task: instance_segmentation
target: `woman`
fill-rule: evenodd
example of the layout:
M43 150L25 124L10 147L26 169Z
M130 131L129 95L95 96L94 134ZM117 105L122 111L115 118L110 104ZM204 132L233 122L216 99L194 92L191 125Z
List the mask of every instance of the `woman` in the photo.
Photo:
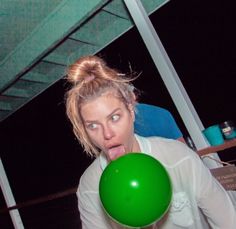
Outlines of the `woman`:
M162 220L151 227L154 228L168 228L172 229L179 228L193 228L197 229L214 228L231 229L235 228L236 222L236 214L232 204L226 192L220 185L211 175L209 171L202 163L198 156L185 145L179 141L157 137L146 138L134 134L134 129L133 124L135 120L135 98L130 85L131 79L126 78L116 70L109 68L103 60L95 56L88 56L80 59L68 68L68 79L73 85L66 95L66 102L67 114L73 126L73 130L76 136L83 146L85 151L88 155L97 157L85 171L80 180L78 191L78 203L83 229L95 229L126 228L118 224L106 215L100 203L98 190L99 180L104 169L109 162L129 152L144 152L154 157L162 163L168 171L172 181L173 187L173 198L169 211Z

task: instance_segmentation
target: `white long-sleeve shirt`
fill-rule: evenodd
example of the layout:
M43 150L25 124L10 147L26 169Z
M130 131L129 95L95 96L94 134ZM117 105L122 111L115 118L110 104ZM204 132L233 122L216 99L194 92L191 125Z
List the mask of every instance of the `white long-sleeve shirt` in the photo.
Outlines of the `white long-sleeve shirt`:
M171 205L168 212L161 221L157 222L155 228L166 229L177 229L181 228L196 229L205 229L209 228L218 229L232 229L236 228L236 212L227 193L217 181L212 176L208 168L205 167L198 155L181 142L173 140L156 137L146 138L136 135L142 153L145 153L152 156L161 162L167 170L170 176L172 183L173 195ZM99 182L101 174L108 163L104 154L101 154L85 171L80 180L79 188L77 192L80 215L83 229L118 229L127 228L114 222L104 211L99 198Z

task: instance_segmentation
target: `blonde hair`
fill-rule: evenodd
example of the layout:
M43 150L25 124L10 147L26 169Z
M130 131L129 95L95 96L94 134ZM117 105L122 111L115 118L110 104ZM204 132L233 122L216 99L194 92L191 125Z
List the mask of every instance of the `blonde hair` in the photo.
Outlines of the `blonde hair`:
M86 56L82 57L69 67L67 71L67 79L72 85L71 89L66 93L66 112L69 119L72 124L74 133L78 140L79 140L85 151L89 156L98 156L100 152L93 144L90 140L85 128L83 122L80 112L81 104L89 100L96 98L100 96L105 92L112 91L116 97L117 97L128 107L129 104L134 104L135 97L133 93L133 88L131 82L135 77L129 78L124 74L119 73L118 71L107 66L104 60L96 56Z

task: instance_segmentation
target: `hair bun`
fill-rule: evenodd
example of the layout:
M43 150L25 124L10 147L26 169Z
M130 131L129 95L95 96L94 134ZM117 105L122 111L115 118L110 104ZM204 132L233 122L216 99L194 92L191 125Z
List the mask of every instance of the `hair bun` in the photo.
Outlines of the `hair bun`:
M96 56L84 56L86 57L82 57L69 67L67 71L67 77L68 81L74 84L76 84L83 81L87 82L92 80L95 78L100 76L101 70L103 68L106 66L105 62L100 58Z

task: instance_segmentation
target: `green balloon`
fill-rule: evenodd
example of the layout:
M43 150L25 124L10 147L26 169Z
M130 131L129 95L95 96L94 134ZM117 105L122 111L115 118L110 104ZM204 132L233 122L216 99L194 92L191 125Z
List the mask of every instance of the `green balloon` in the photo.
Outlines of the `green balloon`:
M171 180L166 170L160 162L154 158L144 153L133 153L133 152L120 157L109 164L108 165L103 172L99 184L99 194L101 202L105 210L110 217L117 222L123 225L131 227L144 227L152 224L162 218L162 217L167 211L170 205L172 194Z

